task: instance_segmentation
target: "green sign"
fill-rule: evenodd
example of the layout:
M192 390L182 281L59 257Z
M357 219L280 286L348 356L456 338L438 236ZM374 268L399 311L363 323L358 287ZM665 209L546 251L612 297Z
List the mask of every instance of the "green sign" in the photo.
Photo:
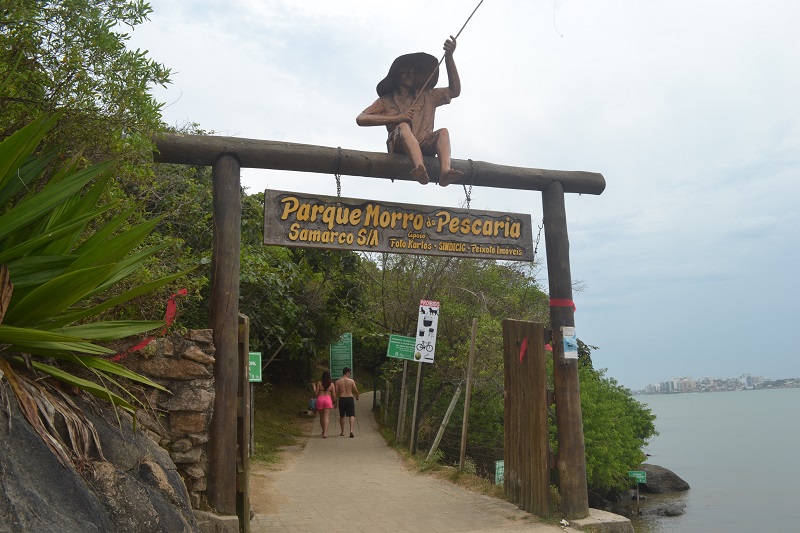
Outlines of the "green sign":
M416 338L412 337L408 337L399 335L390 335L386 356L389 357L410 360L414 360Z
M627 475L638 483L646 483L646 472L644 471L629 471Z
M250 382L262 382L262 368L261 364L262 358L262 354L258 352L249 352L249 364L248 369Z
M495 462L495 484L500 485L504 483L504 460L499 460Z
M352 350L352 333L344 333L337 342L330 345L330 368L331 376L334 381L342 376L342 372L345 366L352 369L353 365Z

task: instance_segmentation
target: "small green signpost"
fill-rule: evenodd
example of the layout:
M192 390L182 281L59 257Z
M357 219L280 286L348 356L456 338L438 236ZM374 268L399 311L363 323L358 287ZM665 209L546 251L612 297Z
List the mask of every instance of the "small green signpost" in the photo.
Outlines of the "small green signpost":
M646 471L629 471L628 474L629 478L633 479L637 483L636 488L637 512L637 516L639 513L639 501L640 497L639 488L639 484L646 483Z
M352 333L344 333L337 342L330 345L330 370L332 379L335 380L342 376L342 372L345 367L353 368L352 349Z
M392 334L390 336L386 356L388 357L409 360L414 360L415 346L416 339L414 337L410 337Z
M495 462L495 485L502 485L504 482L504 460L499 460Z
M646 472L644 471L629 471L628 476L638 483L646 483Z
M259 352L249 352L249 363L248 367L249 381L252 382L262 382L262 365L261 367L262 354Z

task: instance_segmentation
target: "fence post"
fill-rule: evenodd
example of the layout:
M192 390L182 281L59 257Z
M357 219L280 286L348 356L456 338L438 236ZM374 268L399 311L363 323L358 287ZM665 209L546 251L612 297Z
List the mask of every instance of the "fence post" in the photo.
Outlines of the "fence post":
M410 439L410 454L413 456L416 452L416 447L418 423L418 418L419 414L418 409L422 391L423 367L425 363L419 362L418 365L415 396L412 414L412 423Z
M461 385L459 384L448 408L429 452L425 461L429 461L437 449L456 404L461 392Z
M471 340L466 382L466 386L464 410L462 425L461 446L460 450L459 471L463 471L466 457L466 449L469 411L471 395L472 379L472 371L475 354L475 349L478 319L473 317Z
M407 386L408 360L403 360L403 370L398 409L398 415L396 437L399 442L402 442L405 431L405 424L407 397L407 392L406 390Z

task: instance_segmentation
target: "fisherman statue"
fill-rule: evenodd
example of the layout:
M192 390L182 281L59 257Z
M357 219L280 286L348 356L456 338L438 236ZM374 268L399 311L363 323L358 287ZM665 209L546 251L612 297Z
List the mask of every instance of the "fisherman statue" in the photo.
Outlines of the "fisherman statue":
M356 118L358 126L386 126L388 131L387 148L389 153L405 153L414 165L409 175L423 185L429 183L430 179L422 156L437 156L440 164L439 186L446 186L463 178L463 172L451 168L451 149L449 133L445 127L434 131L435 112L438 106L446 104L460 95L461 87L459 76L453 57L457 42L452 36L444 42L444 57L449 83L447 88L436 88L439 71L439 61L432 55L425 53L415 53L403 55L394 60L386 77L378 83L376 90L379 98Z

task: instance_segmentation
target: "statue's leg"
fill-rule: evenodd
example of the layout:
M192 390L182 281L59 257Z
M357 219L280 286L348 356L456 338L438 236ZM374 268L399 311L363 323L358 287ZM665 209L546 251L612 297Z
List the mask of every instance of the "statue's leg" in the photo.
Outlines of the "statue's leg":
M398 125L399 131L399 135L404 151L411 161L414 167L410 173L411 177L422 184L427 184L430 180L424 165L423 156L418 141L414 136L408 123L402 123Z
M436 151L439 158L441 169L439 183L440 186L446 186L457 181L463 177L463 172L451 168L451 150L449 132L445 127L437 131Z

